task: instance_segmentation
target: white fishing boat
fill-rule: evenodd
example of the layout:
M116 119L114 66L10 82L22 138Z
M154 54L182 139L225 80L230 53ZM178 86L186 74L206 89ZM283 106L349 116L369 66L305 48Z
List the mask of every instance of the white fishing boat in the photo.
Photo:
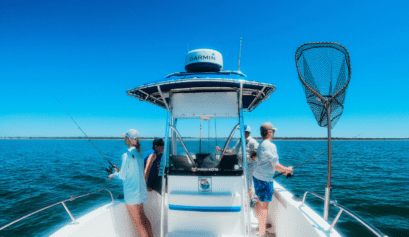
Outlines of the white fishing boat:
M165 109L167 113L164 154L161 161L162 188L157 192L148 192L149 201L144 204L145 211L152 225L154 236L256 236L258 223L255 211L250 205L247 175L247 161L235 155L201 153L188 150L184 143L183 131L178 131L178 121L192 119L203 121L228 119L235 122L231 128L230 136L222 141L224 148L228 147L235 132L239 132L242 146L242 154L246 154L244 136L244 112L251 112L275 91L275 85L248 80L241 71L223 71L222 55L218 51L203 49L189 52L186 57L186 72L170 74L160 81L142 85L127 91L128 95ZM33 212L0 228L0 230L50 207L62 204L73 222L52 233L52 237L73 236L139 236L134 223L122 200L115 200L110 191L105 189L71 198ZM377 236L385 236L380 231L346 208L333 201L327 203L340 210L331 223L319 215L306 204L306 199L318 198L324 200L325 198L307 190L302 198L295 196L275 181L273 200L269 206L268 222L272 226L267 230L279 236L342 236L334 228L341 214L345 212L367 227ZM78 218L73 216L65 204L67 201L80 202L79 198L103 191L107 191L107 204ZM204 165L206 159L213 161L214 165Z

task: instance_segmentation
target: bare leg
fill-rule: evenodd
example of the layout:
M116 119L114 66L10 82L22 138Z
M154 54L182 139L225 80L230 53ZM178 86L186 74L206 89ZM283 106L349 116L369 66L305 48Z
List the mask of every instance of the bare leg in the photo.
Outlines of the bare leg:
M137 228L138 234L142 237L153 237L153 234L151 224L149 220L146 216L143 208L143 204L139 204L141 205L126 205L127 208L132 217L133 220Z
M253 190L251 189L249 189L249 200L251 201Z
M266 228L268 212L268 208L269 202L261 202L259 199L258 202L256 204L256 208L257 216L259 223L259 235L261 236L266 234Z
M143 206L140 208L141 212L141 217L143 217L143 224L148 230L149 237L153 237L153 233L151 224L144 211Z

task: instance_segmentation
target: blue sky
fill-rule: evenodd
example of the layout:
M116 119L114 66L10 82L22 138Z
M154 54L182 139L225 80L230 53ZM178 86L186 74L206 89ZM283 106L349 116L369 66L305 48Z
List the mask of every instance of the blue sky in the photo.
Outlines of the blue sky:
M55 95L89 136L117 136L131 128L139 129L141 136L164 136L166 111L125 95L126 90L151 81L160 79L172 72L184 71L184 58L188 49L209 48L217 50L223 54L225 70L237 70L239 41L243 37L241 64L241 69L250 79L274 84L278 89L253 112L245 114L245 123L250 125L255 132L261 123L269 121L279 129L277 136L326 137L327 130L318 126L307 104L297 76L294 57L296 49L303 43L326 41L338 42L345 46L351 54L352 76L347 94L344 113L331 133L335 137L353 137L359 134L363 137L409 137L409 100L407 96L409 89L408 45L409 39L409 3L405 1L170 1L119 1L91 0L87 1L71 0L62 1L40 0L1 0L0 5L0 137L19 136L83 136L54 98ZM196 126L186 136L198 134ZM229 132L231 128L222 128L220 134Z

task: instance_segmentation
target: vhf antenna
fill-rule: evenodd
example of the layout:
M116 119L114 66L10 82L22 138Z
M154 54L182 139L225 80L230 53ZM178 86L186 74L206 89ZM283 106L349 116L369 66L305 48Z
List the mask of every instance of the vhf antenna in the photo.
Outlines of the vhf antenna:
M240 44L239 55L238 70L240 73L240 66L241 52L242 40L242 36L240 39Z

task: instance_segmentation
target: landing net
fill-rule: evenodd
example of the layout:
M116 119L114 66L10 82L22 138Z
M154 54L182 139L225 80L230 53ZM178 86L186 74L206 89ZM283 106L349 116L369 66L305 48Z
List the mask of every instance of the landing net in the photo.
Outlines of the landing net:
M317 121L319 126L324 127L328 127L328 120L327 107L330 106L330 127L333 128L342 114L344 106L347 89L351 76L351 70L349 54L347 50L341 45L337 43L327 42L320 42L318 43L309 43L301 45L297 50L295 55L298 74L305 93L307 102Z

